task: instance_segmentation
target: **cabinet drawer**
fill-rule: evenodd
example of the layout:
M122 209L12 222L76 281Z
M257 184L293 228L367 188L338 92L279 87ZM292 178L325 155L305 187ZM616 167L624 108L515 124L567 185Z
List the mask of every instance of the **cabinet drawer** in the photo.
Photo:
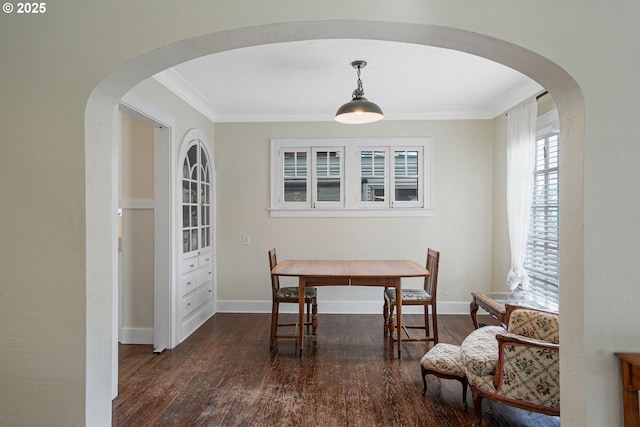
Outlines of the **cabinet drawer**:
M186 275L181 278L181 295L186 295L194 290L199 286L199 282L197 281L197 277L198 277L196 273L191 273Z
M209 252L207 253L206 253L199 255L198 260L198 265L201 267L205 265L213 263L212 262L212 254L213 253Z
M209 285L198 290L191 295L183 299L183 304L182 317L186 317L206 302L212 298L212 284L210 283Z
M184 274L183 275L192 271L195 271L198 267L198 261L197 257L194 257L189 259L182 262L181 267L181 274Z
M208 265L203 268L199 269L197 273L198 286L203 285L206 283L211 281L213 277L212 276L212 265Z

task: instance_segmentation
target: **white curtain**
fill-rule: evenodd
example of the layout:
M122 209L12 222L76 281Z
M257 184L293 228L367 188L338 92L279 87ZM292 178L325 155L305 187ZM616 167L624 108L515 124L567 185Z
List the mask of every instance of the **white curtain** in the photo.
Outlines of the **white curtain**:
M524 268L530 219L534 182L537 106L537 102L534 97L510 110L507 114L507 210L508 226L511 256L511 267L507 279L507 285L510 290L520 289L527 290L529 286L528 274Z

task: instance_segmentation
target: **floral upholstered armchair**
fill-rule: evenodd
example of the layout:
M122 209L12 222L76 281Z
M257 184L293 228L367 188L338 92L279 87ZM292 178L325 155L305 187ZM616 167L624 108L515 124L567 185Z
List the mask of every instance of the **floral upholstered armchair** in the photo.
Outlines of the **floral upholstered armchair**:
M476 425L482 425L482 399L487 398L498 402L532 411L553 415L560 415L559 341L559 314L530 308L506 305L506 329L502 326L488 326L477 329L468 336L461 345L460 355L472 393L477 418Z

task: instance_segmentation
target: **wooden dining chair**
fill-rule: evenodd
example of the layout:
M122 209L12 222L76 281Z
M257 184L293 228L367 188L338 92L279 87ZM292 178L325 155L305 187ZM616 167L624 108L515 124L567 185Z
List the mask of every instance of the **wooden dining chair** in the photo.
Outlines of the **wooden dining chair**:
M439 252L429 248L427 256L426 267L430 274L424 281L424 289L402 289L402 306L415 305L420 305L424 306L424 325L405 325L404 320L402 323L402 331L398 330L398 334L404 332L407 337L402 339L403 342L408 341L433 341L436 345L438 342L438 334L436 301L439 261L440 254ZM384 293L384 301L383 312L385 337L388 333L392 339L396 324L394 312L397 301L396 291L395 288L385 288ZM408 329L425 329L425 337L412 336L408 333ZM431 306L431 315L433 331L433 337L430 333L429 308Z
M288 303L299 304L299 298L298 287L280 287L278 276L271 273L272 303L270 343L270 348L273 349L276 339L281 338L297 339L298 335L293 333L289 334L278 335L278 327L298 326L298 323L279 323L279 303ZM311 325L313 335L316 335L316 331L318 323L317 308L317 288L305 288L305 297L307 320L304 324L308 329ZM270 270L272 271L277 264L277 257L275 247L268 251Z

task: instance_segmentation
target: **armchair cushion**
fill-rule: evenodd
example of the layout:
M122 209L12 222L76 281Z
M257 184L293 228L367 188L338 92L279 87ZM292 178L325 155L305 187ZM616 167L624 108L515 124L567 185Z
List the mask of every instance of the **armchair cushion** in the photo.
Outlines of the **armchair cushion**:
M506 332L504 328L499 326L485 326L474 331L466 337L461 346L461 355L463 364L466 368L468 375L475 376L495 375L498 360L498 342L496 339L496 334L501 334Z
M509 326L508 329L511 333L525 337L556 344L559 344L559 318L557 314L532 309L520 308L511 312L508 321Z
M443 343L438 343L423 356L421 360L421 367L434 373L435 372L454 376L465 377L465 370L460 360L460 347L455 345Z

